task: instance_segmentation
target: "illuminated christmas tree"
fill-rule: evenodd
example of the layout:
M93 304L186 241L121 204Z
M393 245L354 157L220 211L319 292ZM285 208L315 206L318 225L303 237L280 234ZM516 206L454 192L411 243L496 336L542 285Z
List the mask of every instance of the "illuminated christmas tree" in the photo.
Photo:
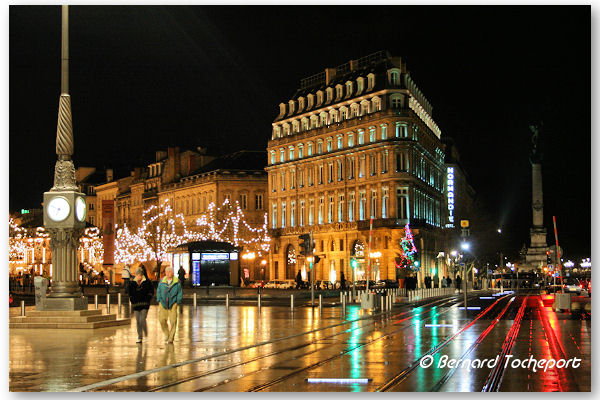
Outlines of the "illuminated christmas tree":
M418 268L415 264L415 256L417 252L414 242L411 230L407 223L404 228L405 236L399 241L400 252L395 262L397 268L406 268L418 270Z

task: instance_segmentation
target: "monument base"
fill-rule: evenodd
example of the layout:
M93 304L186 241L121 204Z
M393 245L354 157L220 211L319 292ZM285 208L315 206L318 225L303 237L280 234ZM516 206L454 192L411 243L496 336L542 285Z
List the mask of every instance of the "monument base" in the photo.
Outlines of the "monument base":
M50 297L46 297L39 306L35 305L37 310L46 311L65 311L88 310L88 299L82 296L80 297L62 298Z

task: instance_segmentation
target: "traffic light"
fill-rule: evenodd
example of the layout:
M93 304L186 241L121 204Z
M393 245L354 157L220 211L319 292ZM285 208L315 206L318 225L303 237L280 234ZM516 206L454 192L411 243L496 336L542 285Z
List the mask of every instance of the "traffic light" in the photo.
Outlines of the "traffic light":
M551 256L549 251L546 251L547 259L547 264L552 264L552 261Z
M355 270L358 265L358 261L354 258L352 258L351 261L351 267Z
M312 249L310 245L310 234L303 234L298 236L300 240L299 246L301 250L300 249L300 254L304 256L306 256L310 254Z

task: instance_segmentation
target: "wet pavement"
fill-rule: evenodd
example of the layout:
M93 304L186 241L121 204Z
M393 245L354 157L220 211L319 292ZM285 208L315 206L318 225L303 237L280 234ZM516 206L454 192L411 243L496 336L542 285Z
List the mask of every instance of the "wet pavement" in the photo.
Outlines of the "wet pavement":
M591 363L591 322L588 315L581 318L553 312L543 297L506 294L500 297L478 291L469 297L469 305L481 310L460 310L462 296L451 296L424 300L415 305L395 306L391 312L373 313L362 310L356 305L348 306L344 315L340 306L318 308L298 307L292 312L288 306L262 306L260 312L255 305L232 306L228 309L223 305L184 305L181 310L175 344L164 344L157 317L157 307L152 306L148 315L149 335L142 344L136 344L137 335L134 320L130 325L92 330L41 330L11 329L9 336L9 390L14 391L379 391L480 391L487 385L493 391L589 391ZM515 358L583 358L579 368L549 369L535 372L520 368L448 368L439 365L441 359L471 360L496 357L504 349ZM366 382L311 383L315 378L348 379L365 378ZM427 368L421 366L420 361L430 357L434 365ZM19 309L11 308L10 314L19 313ZM127 307L121 307L121 313L127 315Z

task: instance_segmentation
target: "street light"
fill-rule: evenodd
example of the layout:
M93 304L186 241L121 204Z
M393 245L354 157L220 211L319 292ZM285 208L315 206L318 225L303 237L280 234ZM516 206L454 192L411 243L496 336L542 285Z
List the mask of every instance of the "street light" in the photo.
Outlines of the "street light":
M464 250L468 250L469 248L469 243L465 242L461 243L461 248Z

